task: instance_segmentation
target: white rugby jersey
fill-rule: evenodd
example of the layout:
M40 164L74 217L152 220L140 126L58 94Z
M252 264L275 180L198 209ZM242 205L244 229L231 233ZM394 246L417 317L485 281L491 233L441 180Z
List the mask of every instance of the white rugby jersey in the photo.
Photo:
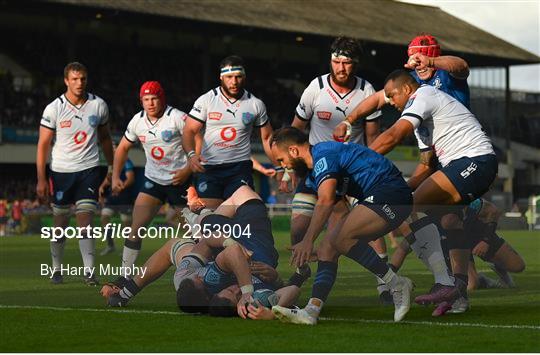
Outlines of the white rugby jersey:
M55 141L52 149L51 170L56 172L67 173L82 171L99 165L99 152L97 136L99 126L107 124L109 119L108 107L104 100L93 94L87 92L87 99L82 105L76 106L69 102L64 93L46 107L43 113L40 125L55 131Z
M144 110L136 114L131 120L128 125L124 135L130 142L134 143L140 141L146 154L145 176L155 182L162 185L168 185L172 184L173 172L186 166L187 160L182 145L182 134L187 115L183 112L170 106L167 106L162 117L160 117L153 125Z
M355 76L356 83L353 89L342 96L334 90L330 84L330 74L325 74L314 79L304 91L296 110L296 115L301 119L305 121L310 121L309 141L311 145L327 141L334 141L333 132L336 126L344 120L351 111L366 98L375 92L373 86L366 80ZM350 142L364 145L364 126L362 120L358 120L352 126ZM381 116L381 112L377 111L365 118L368 121L375 120Z
M250 139L253 127L263 127L269 120L264 102L245 90L241 98L237 100L230 100L221 92L221 88L217 87L209 91L197 99L189 115L198 121L205 124L203 140L202 157L208 161L204 164L212 165L250 160L251 150Z
M413 124L420 150L433 149L443 167L452 161L464 157L472 157L489 154L495 154L490 140L475 117L466 107L453 97L429 85L422 85L411 97L407 103L400 119L405 119Z

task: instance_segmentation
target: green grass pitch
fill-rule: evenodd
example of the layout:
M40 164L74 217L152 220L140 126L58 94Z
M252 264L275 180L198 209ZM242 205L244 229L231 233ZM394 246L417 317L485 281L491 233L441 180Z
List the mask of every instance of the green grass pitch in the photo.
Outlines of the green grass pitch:
M337 281L322 315L323 319L315 327L284 324L277 321L251 321L186 315L177 311L172 283L172 270L139 294L126 309L107 309L97 287L87 287L76 277L66 277L65 284L55 286L39 273L40 263L50 263L48 241L32 236L0 238L0 352L303 352L540 352L540 233L501 231L502 235L524 256L528 267L522 274L514 275L518 288L510 290L481 290L471 294L471 310L466 314L432 318L430 308L413 305L403 324L392 324L393 308L379 306L373 277L356 264L342 258ZM415 295L426 292L432 284L432 277L411 254L401 272L416 283ZM289 253L285 248L288 243L288 233L282 230L275 233L277 247L280 252L280 274L287 278L293 269L288 266ZM81 265L77 242L70 240L66 248L65 263ZM162 244L163 240L144 240L140 263ZM96 263L119 265L119 253L97 258ZM310 293L311 281L304 286L299 304L303 306ZM487 265L477 260L478 269L486 271ZM100 277L101 282L112 278ZM98 242L98 251L104 246Z

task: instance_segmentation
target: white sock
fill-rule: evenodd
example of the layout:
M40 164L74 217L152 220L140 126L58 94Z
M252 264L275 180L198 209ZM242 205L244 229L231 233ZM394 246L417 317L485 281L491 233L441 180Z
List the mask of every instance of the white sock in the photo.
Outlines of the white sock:
M431 223L430 224L422 226L417 230L412 231L415 239L414 243L410 243L412 249L420 260L424 263L433 274L435 279L435 283L439 283L448 286L454 286L454 280L449 271L444 257L440 241L441 239L438 228L435 224Z
M321 300L317 298L310 298L309 302L308 303L305 308L306 312L311 316L317 319L322 309L324 302Z
M85 270L89 270L88 273L90 273L94 266L95 256L95 240L92 238L84 238L79 240L79 247L81 254Z
M384 275L382 279L380 279L384 284L388 285L391 289L395 288L396 285L398 280L399 280L399 276L390 268L389 268L387 273Z
M131 272L128 273L127 270L132 270L134 266L140 252L140 249L132 249L128 247L124 246L123 250L122 263L122 269L124 274L123 276L128 279L131 278Z
M54 271L60 271L63 258L65 244L65 240L61 242L55 242L51 241L50 243L50 247L52 260L52 264Z

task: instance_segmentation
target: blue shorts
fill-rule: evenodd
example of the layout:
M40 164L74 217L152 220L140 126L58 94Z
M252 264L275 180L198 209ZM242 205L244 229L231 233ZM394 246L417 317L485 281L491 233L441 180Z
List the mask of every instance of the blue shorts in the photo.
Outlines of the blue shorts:
M497 176L498 168L498 162L495 154L487 154L470 158L468 157L459 158L451 162L441 170L449 179L459 193L462 199L461 204L468 204L486 193Z
M276 268L278 261L278 254L274 246L274 241L272 233L271 221L270 221L265 204L261 200L255 199L247 201L237 208L235 215L231 218L221 215L215 214L204 217L200 225L210 225L210 228L216 224L222 227L227 224L233 230L241 231L234 240L253 252L251 259L255 261L263 262L270 266ZM248 230L250 234L246 233Z
M395 183L383 183L364 193L364 198L356 203L353 207L360 205L366 206L384 219L388 224L388 231L396 229L408 218L412 211L413 203L412 191L408 186L405 181L401 179Z
M230 163L215 165L204 165L205 172L194 175L194 185L200 198L228 199L240 186L247 185L254 189L252 171L253 167L252 162L249 160L235 163Z
M99 167L93 167L79 172L65 173L51 171L50 175L53 198L53 204L57 206L67 206L86 199L95 200L97 205L99 187L101 182L100 175L100 171Z
M141 193L145 193L158 199L163 203L168 202L172 206L180 206L187 205L187 190L191 183L191 179L188 179L184 184L180 185L162 185L155 182L145 177L142 189L140 191Z
M294 192L294 194L301 193L313 195L317 196L317 191L311 187L307 186L306 183L307 178L304 178L300 180Z

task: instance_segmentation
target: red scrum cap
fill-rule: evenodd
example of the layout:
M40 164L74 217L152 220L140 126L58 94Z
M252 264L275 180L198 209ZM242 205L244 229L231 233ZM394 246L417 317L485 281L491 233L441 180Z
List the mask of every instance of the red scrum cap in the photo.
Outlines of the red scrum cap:
M430 35L426 34L424 35L420 35L416 37L409 43L407 52L409 57L414 54L418 52L426 56L431 57L437 57L441 55L441 49L436 39Z
M158 81L145 81L147 82L143 83L140 89L140 98L142 99L143 96L148 95L155 95L163 102L161 103L165 103L165 94L163 89L161 85Z

